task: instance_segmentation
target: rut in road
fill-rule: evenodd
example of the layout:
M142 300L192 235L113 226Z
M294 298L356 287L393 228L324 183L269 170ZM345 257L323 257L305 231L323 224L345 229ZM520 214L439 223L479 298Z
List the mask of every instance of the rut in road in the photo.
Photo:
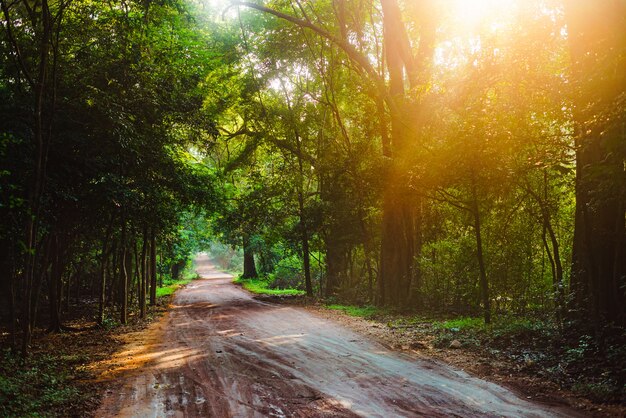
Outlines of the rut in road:
M440 363L393 352L368 338L301 308L266 303L253 299L250 294L231 283L232 276L216 271L205 254L197 258L198 272L203 278L178 291L169 312L144 335L141 342L120 355L120 369L127 368L106 394L96 416L137 417L209 417L350 417L357 416L376 417L439 416L478 417L493 416L528 417L573 416L573 412L526 401L501 386L478 379ZM144 359L139 368L125 367L124 361L137 366L137 359Z

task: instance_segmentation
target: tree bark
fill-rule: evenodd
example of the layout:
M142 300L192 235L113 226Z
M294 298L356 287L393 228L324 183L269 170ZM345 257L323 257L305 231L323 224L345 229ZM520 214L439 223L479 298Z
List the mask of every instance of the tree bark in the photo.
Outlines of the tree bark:
M571 281L570 290L573 294L571 309L579 320L591 318L596 325L608 322L626 323L626 298L624 290L626 283L626 252L623 244L626 240L625 205L626 174L624 168L626 157L617 144L624 141L624 105L619 103L620 97L626 93L626 74L623 70L625 64L626 38L623 28L626 23L626 5L622 2L596 2L566 1L566 14L572 62L572 78L577 89L574 93L573 110L575 126L576 164L576 206ZM621 109L618 115L606 116L614 113L614 108Z
M484 258L482 239L480 210L478 200L477 192L475 182L472 186L472 213L474 220L474 228L476 243L476 253L479 266L479 282L481 299L483 307L483 315L485 324L491 324L491 313L489 287Z
M144 227L143 234L142 246L141 255L141 272L139 288L139 298L140 318L145 318L146 314L146 285L148 277L148 271L149 265L147 260L148 242L148 232L146 227Z
M151 229L150 238L150 305L155 307L156 303L157 278L156 261L157 250L156 235L154 229Z
M100 261L100 277L99 304L97 322L100 325L102 325L104 320L104 312L106 292L107 261L108 255L108 246L112 227L113 223L113 217L111 217L104 236L102 242L102 247Z
M391 127L391 134L386 154L390 158L383 195L383 226L381 246L379 289L381 303L399 306L408 304L415 274L415 261L421 250L419 238L422 220L415 209L421 206L420 197L415 195L410 189L407 174L416 162L412 157L415 153L415 144L411 141L418 130L419 124L418 120L419 105L407 99L405 84L414 89L427 80L428 65L432 58L433 42L436 27L432 16L428 15L430 5L426 1L422 8L425 15L417 57L413 57L409 40L397 0L381 0L383 14L384 44L386 63L389 75L389 108Z
M243 254L244 252L243 276L242 277L246 279L258 277L254 259L254 253L250 245L250 240L248 235L243 235Z
M60 303L61 296L59 290L61 286L61 278L63 271L61 257L61 247L58 235L54 234L51 239L52 264L48 282L49 286L49 296L50 322L48 331L53 332L61 332Z
M127 260L126 226L126 220L122 218L121 237L121 244L119 261L120 261L119 273L120 277L119 282L120 287L119 291L120 295L120 324L127 324L128 308L128 276L126 264Z
M313 296L312 281L311 276L310 261L309 234L306 225L306 221L304 213L304 197L301 190L298 194L300 224L301 242L302 248L303 266L305 278L305 287L307 296Z
M36 80L30 75L16 40L13 38L11 27L12 21L8 5L3 0L1 3L6 23L6 29L19 62L20 66L33 91L33 131L36 153L34 162L32 183L28 191L28 214L25 229L25 241L26 247L23 274L22 325L22 355L27 356L32 334L33 312L32 300L37 256L36 252L41 195L45 178L45 163L46 143L44 114L45 98L48 85L49 58L53 23L47 0L42 0L40 7L40 19L32 22L34 31L39 43L38 47L39 59Z

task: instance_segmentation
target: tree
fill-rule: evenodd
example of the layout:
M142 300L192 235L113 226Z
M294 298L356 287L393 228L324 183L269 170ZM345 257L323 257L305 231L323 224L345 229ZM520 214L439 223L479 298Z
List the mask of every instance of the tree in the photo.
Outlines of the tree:
M626 228L624 224L625 214L624 136L623 99L626 92L626 74L617 68L623 68L626 38L622 29L625 23L626 7L622 2L609 2L598 5L582 2L567 1L566 8L572 67L571 76L575 89L573 93L574 119L576 126L576 209L572 267L573 308L579 312L578 317L583 319L588 312L596 323L608 321L624 324L626 320L626 300L624 291L626 272Z

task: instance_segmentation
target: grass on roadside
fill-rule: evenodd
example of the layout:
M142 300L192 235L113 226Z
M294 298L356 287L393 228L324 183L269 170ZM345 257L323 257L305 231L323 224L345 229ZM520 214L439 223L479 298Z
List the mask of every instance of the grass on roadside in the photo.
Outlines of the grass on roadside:
M167 278L163 280L163 286L157 288L157 293L156 291L157 298L160 298L172 295L177 289L189 283L194 280L200 277L195 270L192 268L187 270L182 274L182 278L178 279L171 279Z
M238 277L232 282L234 283L242 285L244 289L256 294L270 295L277 296L298 296L303 295L306 293L303 290L287 288L289 289L273 289L269 287L270 283L268 280L260 279L245 279Z
M337 310L346 313L347 315L369 319L376 317L383 313L383 310L374 306L369 305L365 306L346 305L336 304L330 304L325 307L332 310Z

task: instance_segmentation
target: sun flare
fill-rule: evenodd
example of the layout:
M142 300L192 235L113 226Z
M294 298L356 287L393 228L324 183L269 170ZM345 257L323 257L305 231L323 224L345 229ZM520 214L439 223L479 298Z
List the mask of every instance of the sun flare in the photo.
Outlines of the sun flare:
M518 0L451 0L450 10L452 13L452 19L466 29L469 28L476 28L480 26L490 26L497 23L515 10L519 2Z

